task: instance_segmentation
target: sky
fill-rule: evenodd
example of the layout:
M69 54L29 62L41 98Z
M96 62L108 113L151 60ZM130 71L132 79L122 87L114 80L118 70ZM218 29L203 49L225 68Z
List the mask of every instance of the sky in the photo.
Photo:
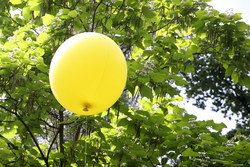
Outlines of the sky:
M227 10L231 8L233 9L234 13L242 13L242 15L243 21L247 23L248 24L250 24L250 0L212 0L212 1L208 3L214 7L214 9L215 9L221 12L225 13L226 11Z
M194 100L190 100L189 102L185 101L183 103L184 107L188 113L195 115L196 115L198 120L214 120L215 123L219 123L223 122L228 127L222 131L222 134L224 134L234 128L235 128L236 123L235 118L236 120L237 116L234 116L231 121L227 118L224 118L224 114L217 112L215 112L211 111L211 105L212 105L211 101L208 101L206 110L199 109L191 104L194 103ZM250 24L250 0L213 0L208 4L211 5L215 9L222 13L226 13L227 10L232 8L234 13L242 13L242 18L245 23ZM185 97L185 95L182 96Z

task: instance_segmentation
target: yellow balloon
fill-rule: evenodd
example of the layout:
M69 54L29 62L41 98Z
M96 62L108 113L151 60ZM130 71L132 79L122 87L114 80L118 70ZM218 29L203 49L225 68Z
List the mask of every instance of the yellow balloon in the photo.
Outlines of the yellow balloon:
M122 93L126 83L127 75L127 67L125 58L120 48L113 40L106 36L98 33L90 32L86 32L74 36L65 41L58 49L52 59L50 67L49 76L51 88L55 97L62 106L72 112L81 115L93 115L104 111L113 105L118 99Z

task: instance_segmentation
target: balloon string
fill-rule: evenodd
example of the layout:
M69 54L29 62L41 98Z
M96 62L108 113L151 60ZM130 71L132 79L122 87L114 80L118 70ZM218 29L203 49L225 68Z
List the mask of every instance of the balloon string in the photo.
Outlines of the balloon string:
M87 147L87 141L86 141L88 133L87 131L88 129L87 116L86 117L86 127L85 134L86 132L85 137L85 167L86 167L86 161Z

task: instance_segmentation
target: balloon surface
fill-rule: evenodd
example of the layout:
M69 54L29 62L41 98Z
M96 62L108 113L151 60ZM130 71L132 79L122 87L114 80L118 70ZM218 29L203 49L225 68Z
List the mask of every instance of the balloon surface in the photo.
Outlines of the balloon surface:
M86 32L74 36L65 41L57 50L51 61L49 76L51 88L54 95L57 100L63 107L72 112L81 115L93 115L104 111L113 105L118 99L122 93L126 83L127 75L127 67L125 58L120 48L113 40L106 36L98 33L90 32Z

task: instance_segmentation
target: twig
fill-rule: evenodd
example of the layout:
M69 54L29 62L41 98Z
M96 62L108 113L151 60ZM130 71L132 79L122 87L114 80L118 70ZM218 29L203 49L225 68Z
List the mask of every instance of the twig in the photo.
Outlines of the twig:
M125 3L125 0L123 0L122 4L119 9L118 14L120 12L123 7Z
M11 100L15 101L16 106L18 104L18 100L14 99L11 95L5 88L5 86L2 86L3 89L7 94Z
M38 142L37 141L35 137L31 131L28 126L23 120L17 113L15 113L16 117L20 120L25 127L26 129L29 133L30 134L32 139L39 151L42 157L45 162L46 166L49 167L48 160L44 155L40 147Z
M3 121L5 120L1 121L0 122L11 123L16 121Z
M49 123L42 119L38 119L43 122L48 126L51 128L58 129L59 129L59 128L49 124Z
M147 156L147 157L152 165L155 167L157 166L155 165L154 164L151 159L150 159L148 155Z
M84 25L82 20L80 18L80 21L83 25L85 32L89 32L88 31L85 25Z
M49 155L53 145L60 131L60 127L57 132L50 145L49 149L47 153L47 157L45 158L49 159Z
M6 138L0 134L0 137L4 139L3 140L8 144L8 147L13 149L18 150L18 146L16 146L12 143Z
M154 32L158 31L172 23L178 18L176 17L173 18L173 19L168 22L168 23L157 29L149 32L150 33L156 33Z
M122 166L121 165L122 157L123 157L123 153L122 151L120 155L118 167Z
M60 153L64 154L64 145L63 147L64 141L64 125L62 124L60 124L59 131L59 141ZM60 112L59 110L59 121L62 122L64 121L64 117L62 109ZM65 159L62 159L61 157L60 162L60 167L62 167L65 162Z
M8 112L12 114L16 114L16 113L12 111L1 105L0 104L0 108L1 108Z
M87 137L87 131L88 127L87 116L86 117L86 125L85 138L85 167L86 167L86 163L87 159L86 156L87 158L87 139L86 141Z
M91 32L95 31L94 30L94 24L95 20L96 12L98 8L103 1L104 0L101 0L94 9L94 12L92 22ZM94 7L95 5L95 0L94 1Z
M28 126L24 121L19 115L16 111L14 112L1 105L0 104L0 108L2 108L8 112L15 115L24 126L31 136L32 139L39 151L46 165L46 167L49 167L48 160L44 155L40 147L38 142L37 141L35 137L31 131Z

